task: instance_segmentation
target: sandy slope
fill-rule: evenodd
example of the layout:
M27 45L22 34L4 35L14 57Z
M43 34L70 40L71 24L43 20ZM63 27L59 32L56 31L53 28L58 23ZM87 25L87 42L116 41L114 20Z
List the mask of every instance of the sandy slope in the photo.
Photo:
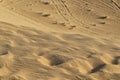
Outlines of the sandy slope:
M120 0L0 0L0 80L120 80L120 40L120 30L119 32L120 26Z

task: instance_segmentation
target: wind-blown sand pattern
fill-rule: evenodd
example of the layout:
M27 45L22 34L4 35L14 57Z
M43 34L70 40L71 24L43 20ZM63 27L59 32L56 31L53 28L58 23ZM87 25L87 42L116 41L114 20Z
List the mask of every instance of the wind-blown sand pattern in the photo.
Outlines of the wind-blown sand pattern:
M0 80L119 80L120 78L120 0L0 0Z

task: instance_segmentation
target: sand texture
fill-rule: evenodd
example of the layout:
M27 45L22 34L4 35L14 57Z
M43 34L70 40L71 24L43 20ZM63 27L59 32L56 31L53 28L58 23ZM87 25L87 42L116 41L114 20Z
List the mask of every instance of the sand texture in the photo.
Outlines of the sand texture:
M0 80L120 80L120 0L0 0Z

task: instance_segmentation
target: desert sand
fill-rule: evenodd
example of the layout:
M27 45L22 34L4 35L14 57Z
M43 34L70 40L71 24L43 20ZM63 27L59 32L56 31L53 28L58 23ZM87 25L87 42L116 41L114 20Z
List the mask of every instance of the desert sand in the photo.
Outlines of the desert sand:
M0 80L120 80L120 0L0 0Z

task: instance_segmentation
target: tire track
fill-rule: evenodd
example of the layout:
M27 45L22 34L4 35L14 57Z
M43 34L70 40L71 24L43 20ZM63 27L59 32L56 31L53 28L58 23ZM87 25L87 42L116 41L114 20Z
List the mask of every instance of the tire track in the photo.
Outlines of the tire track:
M104 2L104 0L99 1L102 3L107 7L108 7L116 12L119 12L119 10L116 10L114 5L111 4L111 6L107 3ZM119 17L120 17L120 16L116 16L115 14L115 17ZM112 2L113 0L110 1ZM119 8L120 10L120 7ZM119 18L118 19L120 20Z
M66 4L65 4L63 0L60 0L60 1L64 7L68 14L73 20L74 22L75 20L75 23L79 24L77 25L82 25L83 27L86 26L90 26L86 24L85 23L78 19L74 16L73 15L70 11Z
M120 11L115 9L113 5L112 7L112 3L110 6L109 3L105 3L105 1L103 0L98 0L101 4L105 4L103 5L105 6L115 11L115 12L119 12ZM100 8L98 7L103 7L103 6L99 4L93 3L87 1L82 0L82 2L87 3L85 4L90 4L91 3L92 5L92 6L96 7ZM115 2L117 6L119 6L119 8L120 10L120 7L114 0L111 0L111 2L114 1ZM74 1L77 3L79 3L79 1ZM115 17L119 17L120 17L120 16L116 16L115 14ZM120 18L118 18L118 19L119 19Z
M111 0L114 5L119 9L120 9L120 7L116 1L112 0Z
M66 4L65 4L63 0L55 0L57 1L51 0L55 6L61 16L66 20L69 25L72 19L72 22L77 23L75 24L79 25L86 26L84 25L89 26L85 24L81 21L75 18L68 8ZM82 28L83 28L83 27L82 26Z
M69 21L68 20L63 14L59 8L59 6L53 1L55 0L51 0L58 12L64 19L65 21ZM58 0L56 0L56 1L57 1Z

